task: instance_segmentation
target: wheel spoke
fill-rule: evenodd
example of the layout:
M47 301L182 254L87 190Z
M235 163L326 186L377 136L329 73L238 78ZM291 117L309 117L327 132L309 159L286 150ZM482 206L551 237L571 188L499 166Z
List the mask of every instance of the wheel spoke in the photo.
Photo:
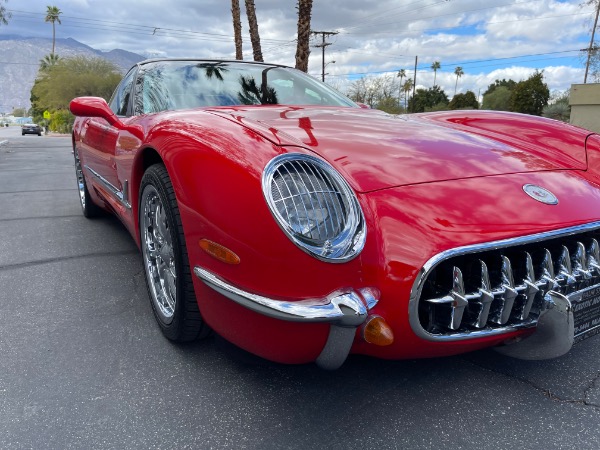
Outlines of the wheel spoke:
M160 247L158 252L161 259L167 264L171 261L172 261L174 256L173 254L173 250L170 244L169 243L165 243Z
M147 186L142 195L142 208L140 228L143 232L143 254L153 302L156 310L166 322L170 321L175 313L177 293L177 275L173 242L165 208L157 191L153 186Z
M169 233L166 222L166 215L163 208L161 204L159 204L156 209L155 216L155 221L156 231L161 241L170 241Z

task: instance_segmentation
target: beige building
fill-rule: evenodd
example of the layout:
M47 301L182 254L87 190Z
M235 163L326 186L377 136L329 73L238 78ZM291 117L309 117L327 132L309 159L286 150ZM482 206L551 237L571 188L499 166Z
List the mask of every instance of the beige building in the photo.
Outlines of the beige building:
M588 129L600 134L600 83L589 83L587 84L572 84L570 92L570 98L569 102L571 106L571 111L570 120L571 124Z

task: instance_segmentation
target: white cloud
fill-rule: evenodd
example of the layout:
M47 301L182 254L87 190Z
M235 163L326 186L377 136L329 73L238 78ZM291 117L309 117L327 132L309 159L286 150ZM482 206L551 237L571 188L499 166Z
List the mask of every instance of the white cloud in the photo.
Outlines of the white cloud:
M437 73L437 82L451 95L454 91L454 66L461 65L466 74L458 81L459 92L484 88L497 78L525 79L535 69L545 69L546 80L553 89L565 89L570 82L580 82L582 69L576 53L558 54L516 59L497 59L585 48L588 44L592 8L579 6L581 0L491 0L485 3L478 0L445 1L437 0L331 0L313 2L312 29L341 32L327 39L333 45L326 47L326 61L337 61L327 67L327 73L339 80L356 78L359 74L412 69L415 55L419 56L418 80L426 87L433 83L433 73L428 68L434 60L440 60L443 69ZM60 0L62 25L56 26L58 38L70 37L100 50L119 48L149 56L231 58L234 54L230 2L223 0L171 0L167 5L157 0ZM296 17L295 1L260 0L256 4L265 61L294 65ZM0 28L1 33L51 38L51 26L43 22L48 1L30 0L25 3L12 0L6 5L13 10L13 18L8 26ZM321 75L321 51L313 47L309 67L311 73ZM250 59L252 54L246 17L243 13L244 55Z

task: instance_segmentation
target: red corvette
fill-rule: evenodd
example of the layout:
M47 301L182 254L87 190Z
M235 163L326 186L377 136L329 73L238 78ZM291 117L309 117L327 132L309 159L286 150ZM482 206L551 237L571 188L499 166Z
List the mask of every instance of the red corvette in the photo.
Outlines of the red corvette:
M351 353L393 359L450 355L493 346L506 354L530 360L564 355L576 341L600 332L600 135L544 118L499 112L455 111L397 117L362 107L299 71L276 65L229 61L153 60L138 64L126 75L108 104L98 97L74 98L70 109L77 117L72 138L81 205L87 218L105 209L117 215L140 245L153 312L166 338L182 342L206 336L210 329L236 345L265 358L284 363L315 362L323 368L338 368Z

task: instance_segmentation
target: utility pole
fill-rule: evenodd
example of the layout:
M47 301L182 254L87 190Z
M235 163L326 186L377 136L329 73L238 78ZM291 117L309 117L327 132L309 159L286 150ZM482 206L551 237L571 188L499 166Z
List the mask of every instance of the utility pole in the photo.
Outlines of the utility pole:
M325 48L330 45L333 45L329 42L326 42L326 37L338 34L338 32L316 31L311 31L311 34L316 35L322 35L322 40L321 44L314 45L317 48L322 48L322 80L324 83L325 77Z
M600 12L600 2L598 2L598 3L592 34L589 47L587 50L588 53L584 78L584 84L588 83L587 82L587 79L589 68L592 51L596 50L593 48L596 28L597 28L598 20Z

